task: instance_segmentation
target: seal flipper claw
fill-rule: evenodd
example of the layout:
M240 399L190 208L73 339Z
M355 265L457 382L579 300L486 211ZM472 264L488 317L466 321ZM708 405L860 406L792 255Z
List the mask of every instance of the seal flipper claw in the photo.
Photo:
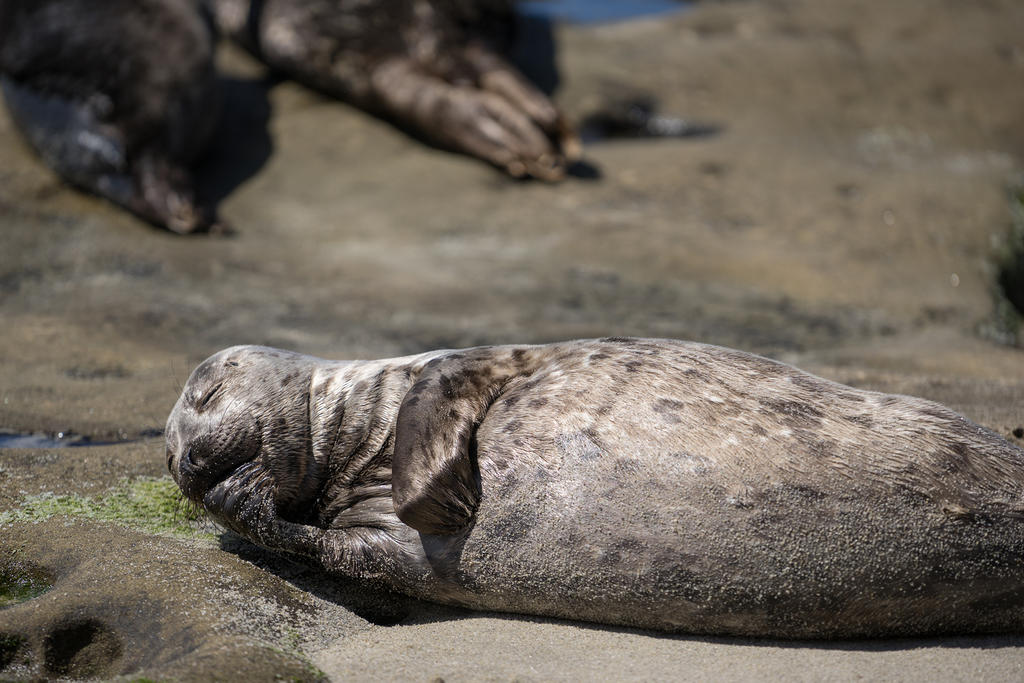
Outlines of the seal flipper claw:
M530 176L547 181L560 180L565 175L566 159L551 139L561 128L549 133L537 124L523 108L500 93L479 88L475 84L465 85L453 84L434 74L426 72L415 61L404 58L395 58L377 66L371 80L378 108L392 119L412 128L433 142L447 148L479 157L516 177Z
M105 198L146 220L180 234L195 232L213 225L205 210L195 204L191 174L183 167L162 157L164 153L147 150L134 159L128 156L126 138L120 128L100 120L102 106L94 103L107 99L98 95L84 102L53 94L45 95L28 86L0 76L0 86L12 118L44 162L59 175L75 186Z
M552 146L551 155L559 157L562 175L568 162L578 161L582 154L582 147L576 132L552 101L500 55L476 45L470 45L463 56L477 72L477 81L483 90L495 93L529 117L531 123L542 131L548 138ZM542 170L539 178L548 179Z
M481 494L475 459L471 446L477 427L502 389L512 378L533 372L535 359L525 350L501 351L484 347L469 354L458 354L429 362L403 401L397 417L392 465L392 495L396 513L401 521L424 534L451 535L466 529L475 513Z

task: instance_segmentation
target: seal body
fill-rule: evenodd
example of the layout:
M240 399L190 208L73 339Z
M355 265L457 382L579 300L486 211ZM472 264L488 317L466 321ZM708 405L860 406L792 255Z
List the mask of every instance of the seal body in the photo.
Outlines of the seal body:
M323 92L384 117L434 143L484 159L514 175L556 180L564 176L567 163L579 154L579 144L556 107L501 55L511 41L515 20L513 3L509 0L278 0L211 0L220 27L274 69Z
M538 346L486 347L378 361L333 362L261 347L232 347L197 367L167 422L168 467L185 494L233 529L259 544L307 557L344 575L377 580L416 597L474 608L536 614L684 632L803 638L1009 631L1024 627L1024 451L942 406L920 399L864 391L829 382L773 360L718 347L664 340L609 339Z
M214 224L212 213L196 204L193 183L188 167L206 145L219 113L220 103L213 66L214 25L200 12L199 0L0 0L0 76L5 102L19 128L44 162L70 183L111 200L154 224L182 233L205 229Z

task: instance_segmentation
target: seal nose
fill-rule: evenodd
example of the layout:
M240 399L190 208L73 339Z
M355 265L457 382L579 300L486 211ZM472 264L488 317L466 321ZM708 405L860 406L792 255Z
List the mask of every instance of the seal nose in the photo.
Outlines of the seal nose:
M195 471L195 465L192 458L192 447L187 448L182 454L180 448L176 448L168 444L166 452L167 456L167 464L168 470L174 480L180 484L182 475L186 475Z
M207 478L208 473L204 470L205 462L200 448L198 451L192 443L181 445L171 461L171 475L185 496L192 500L197 501L207 489L210 483Z
M191 471L195 470L195 463L193 459L193 447L190 445L185 452L182 457L180 465L180 469Z

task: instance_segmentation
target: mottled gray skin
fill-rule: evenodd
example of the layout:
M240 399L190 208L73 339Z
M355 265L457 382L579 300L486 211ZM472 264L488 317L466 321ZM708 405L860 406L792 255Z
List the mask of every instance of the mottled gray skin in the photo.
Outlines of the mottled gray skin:
M202 14L197 0L0 0L0 83L11 116L43 161L71 184L104 197L155 224L183 234L216 226L213 212L196 204L189 166L206 145L221 109L213 65L214 32L211 21Z
M940 405L914 398L863 391L830 382L762 357L718 347L665 340L606 339L539 346L486 347L375 361L334 362L263 347L230 347L197 367L167 422L168 467L185 494L231 528L262 546L301 555L343 575L377 580L416 597L474 608L536 614L683 632L809 638L1011 631L1024 627L1024 451Z
M514 24L513 2L506 0L211 0L219 27L276 70L310 86L386 118L439 145L486 160L514 176L531 176L548 181L563 178L568 163L579 155L579 143L554 105L501 56Z

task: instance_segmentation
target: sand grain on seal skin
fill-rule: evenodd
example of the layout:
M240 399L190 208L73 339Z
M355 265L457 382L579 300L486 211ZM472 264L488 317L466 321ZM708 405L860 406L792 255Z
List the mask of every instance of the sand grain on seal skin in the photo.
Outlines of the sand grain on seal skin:
M376 361L329 361L264 347L231 347L196 368L167 423L168 467L186 495L231 528L259 544L305 557L343 575L373 580L417 597L480 609L527 613L676 631L790 637L864 636L1013 630L1023 626L1024 451L944 407L921 399L862 391L823 380L773 360L719 347L665 340L611 338L540 346L475 348Z

